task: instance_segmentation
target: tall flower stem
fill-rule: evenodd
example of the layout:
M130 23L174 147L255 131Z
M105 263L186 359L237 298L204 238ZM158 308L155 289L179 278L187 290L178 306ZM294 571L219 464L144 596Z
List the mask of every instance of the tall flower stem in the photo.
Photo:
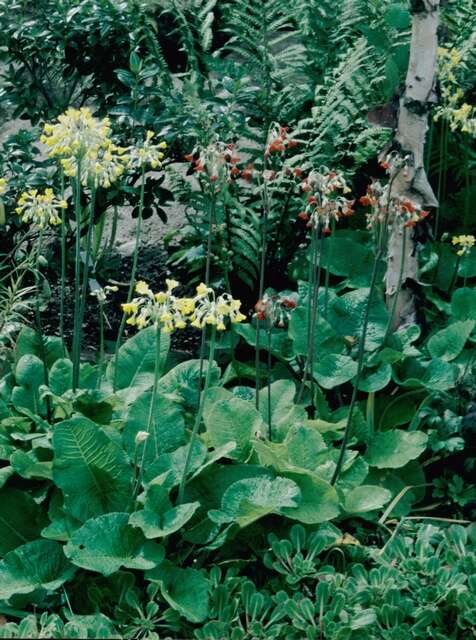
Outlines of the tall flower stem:
M366 342L370 311L374 294L379 266L383 253L383 247L381 244L376 253L372 272L368 299L365 309L363 321L362 332L359 344L357 373L354 381L354 385L344 434L338 459L331 483L333 486L337 482L343 465L344 459L351 433L352 427L352 421L357 399L358 389L361 379L363 370L365 350L365 342Z
M260 265L259 288L259 300L262 300L264 293L265 271L266 263L267 241L267 233L269 209L269 197L266 180L263 176L263 212L261 228L261 250ZM256 317L255 352L255 401L256 409L259 409L260 360L260 319ZM264 166L266 170L266 159Z
M216 341L216 327L212 325L210 339L210 346L207 369L204 387L200 397L198 412L194 424L191 434L188 450L179 487L178 498L178 504L182 504L184 499L184 494L188 472L189 471L194 444L198 434L202 418L207 391L210 385L211 376L213 365ZM206 331L206 327L205 326L202 331L204 335ZM199 378L199 387L200 385L201 378Z
M104 331L104 303L99 300L99 326L100 334L99 357L99 370L97 382L97 388L100 388L101 384L103 371L105 350Z
M456 260L455 265L448 292L449 296L452 293L455 286L457 282L459 269L460 267L461 261L461 257L462 256L458 255Z
M136 281L139 251L141 239L142 225L142 218L144 206L145 190L145 167L142 166L139 201L139 209L135 232L135 241L132 264L127 298L126 302L129 304L132 298ZM126 314L123 312L115 344L114 363L113 390L116 391L117 387L117 367L118 355L122 340L126 321ZM117 209L115 209L115 214L113 224L117 224Z
M77 172L73 188L74 195L76 235L75 240L75 271L74 294L74 316L73 339L72 349L73 363L73 390L76 390L79 376L79 369L77 373L74 365L77 356L79 335L79 317L81 277L81 234L82 218L81 195L81 163L78 158Z
M155 409L157 398L158 388L158 384L160 376L161 366L161 327L158 321L156 328L155 353L154 374L154 378L146 429L148 437L144 442L144 446L137 478L136 486L133 494L136 495L142 479L146 456L152 425L155 415ZM154 441L156 449L155 453L156 457L159 455L156 439Z
M216 193L214 185L211 183L211 190L208 217L207 225L208 227L208 232L206 248L206 258L204 280L205 285L208 287L210 283L211 271L211 265L213 242L213 238L216 214ZM199 371L198 394L198 404L200 404L200 400L202 388L202 384L204 361L206 345L206 335L205 331L202 331L199 356Z
M268 340L267 343L267 405L268 427L268 439L272 442L272 413L271 390L271 370L272 348L272 327L271 322L268 328L267 335Z
M43 332L41 320L40 299L40 261L43 242L43 229L40 229L36 255L35 276L35 288L36 292L35 309L35 319L36 327L39 339L41 358L43 365L43 376L44 384L48 386L48 369L46 355L47 357L45 339ZM51 410L50 399L47 397L46 404L48 422L51 418Z
M119 214L117 205L114 205L112 219L110 235L104 250L102 257L110 255L112 253L115 243L117 235L118 222Z
M62 343L63 355L64 358L66 355L66 344L64 332L64 317L65 297L66 275L66 216L65 209L61 209L61 274L60 297L60 310L59 333ZM64 199L64 173L61 171L61 198Z
M75 390L79 384L80 366L81 351L83 328L83 323L85 312L88 284L89 270L91 258L92 240L95 206L95 198L96 192L94 187L91 191L91 198L89 206L88 226L87 230L85 254L82 283L81 288L80 302L78 318L77 335L76 349L73 353L73 389Z
M313 370L315 333L318 314L318 303L322 264L322 256L323 240L322 233L319 242L317 239L319 232L319 225L313 231L314 240L312 244L312 287L310 283L308 296L310 297L310 306L308 301L308 339L306 360L305 364L303 377L298 395L298 402L301 401L305 386L309 378L311 385L311 390L312 408L314 408L314 394L313 387L314 381Z
M392 330L397 304L400 294L403 282L403 277L405 264L407 237L408 230L403 227L402 249L399 272L396 289L394 293L394 299L393 299L384 340L385 343L392 331Z
M324 302L323 317L327 320L328 305L329 291L330 269L330 265L332 250L332 244L329 239L327 243L326 260L325 288L324 295ZM335 229L335 220L333 219L331 223L331 238L333 237Z

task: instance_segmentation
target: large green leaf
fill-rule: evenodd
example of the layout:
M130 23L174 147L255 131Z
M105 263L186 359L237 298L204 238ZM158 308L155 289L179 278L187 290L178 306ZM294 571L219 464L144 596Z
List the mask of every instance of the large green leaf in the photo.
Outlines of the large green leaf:
M65 510L82 522L94 516L124 508L131 497L132 473L125 454L117 444L109 439L101 428L89 419L83 417L71 419L55 425L53 437L54 456L53 473L54 482L63 491L65 498Z
M390 500L392 496L391 492L384 488L373 485L361 485L350 490L346 495L344 503L344 509L349 513L359 514L382 508Z
M64 548L65 555L77 566L109 576L117 571L122 567L144 570L151 569L163 561L165 553L163 547L152 542L146 541L141 531L128 524L129 513L109 513L89 520L79 529L74 532L69 542Z
M279 380L270 384L271 404L272 430L273 440L282 440L294 425L304 423L307 418L307 414L305 408L294 403L294 398L296 394L296 387L294 382L290 380ZM260 412L265 423L268 424L268 388L264 387L259 393L260 401Z
M429 392L440 391L445 391L454 387L458 378L459 370L456 365L437 358L427 361L415 358L406 358L401 364L399 363L394 367L392 375L395 381L400 385L404 387L415 388L426 388Z
M468 320L476 320L476 289L474 288L465 287L456 290L453 294L451 302L451 315L456 319L461 321Z
M202 572L194 569L177 567L167 561L156 568L146 573L146 579L158 583L162 595L169 605L192 623L201 623L207 618L209 610L209 581Z
M112 359L107 370L107 379L112 383L116 375L117 389L130 389L136 395L152 386L154 378L156 346L156 328L152 326L142 330L125 342L119 350L117 364ZM161 362L163 366L170 347L170 335L162 333L160 342Z
M295 467L314 471L319 463L319 457L325 452L327 452L327 447L321 434L315 429L301 425L297 425L291 429L285 442L287 449L287 455L289 463Z
M333 300L329 308L328 321L336 332L343 336L348 336L359 339L362 332L365 310L368 303L369 293L369 288L362 288L347 293ZM374 350L382 344L386 331L388 320L388 313L382 297L379 293L374 291L370 307L368 327L365 346L367 350Z
M2 489L0 492L0 556L25 543L39 537L42 526L44 526L44 518L42 510L28 493L14 489Z
M64 358L60 358L52 365L49 375L49 387L54 394L58 396L62 395L72 388L73 364L71 360ZM78 388L83 389L96 389L98 376L98 368L93 366L89 363L82 363L80 367L80 371Z
M341 385L350 380L357 374L357 363L349 356L337 354L328 354L320 358L314 363L313 372L319 384L326 389L331 389Z
M167 475L163 485L169 488L179 485L182 475L189 449L189 445L187 444L171 452L160 454L157 460L150 465L147 465L144 470L144 478L146 482L150 482L156 477L166 473ZM203 465L207 458L208 450L200 438L197 438L194 443L189 462L189 472L193 473Z
M185 430L183 413L181 405L172 397L159 392L156 396L149 431L148 429L152 398L152 390L142 392L130 406L125 419L123 437L125 446L131 457L135 457L139 460L144 460L145 465L151 464L163 453L172 451L185 443ZM136 445L136 437L138 432L148 432L150 436L144 441Z
M300 489L295 482L286 478L279 477L272 479L262 476L240 480L234 483L224 492L221 502L221 510L208 511L210 519L220 524L235 522L241 527L247 526L260 518L272 513L278 513L284 508L298 506L301 496Z
M317 319L314 335L314 351L315 357L322 356L328 353L342 353L345 349L345 342L341 335L339 337L330 324L320 314ZM308 338L307 334L308 320L308 314L307 309L303 306L299 306L292 312L289 324L289 336L293 341L293 351L295 355L299 355L306 356L308 348Z
M46 410L46 406L44 401L40 399L40 393L39 388L45 383L44 372L44 367L42 362L36 355L24 355L18 360L15 372L15 378L17 385L12 392L12 402L15 408L19 410L25 408L36 414L44 414Z
M48 540L36 540L25 544L8 553L0 563L0 600L6 600L14 595L31 593L38 589L55 590L74 575L75 570L63 554L62 546L56 542Z
M132 526L140 528L144 534L146 538L151 539L167 536L177 531L185 525L191 518L200 505L198 502L183 504L173 507L168 496L168 490L164 485L167 473L164 476L160 477L154 482L150 484L147 490L144 508L133 513L129 518L129 522Z
M286 330L278 328L274 328L271 333L271 351L278 359L288 358L292 356L292 344L289 338ZM252 324L246 323L241 324L234 324L233 331L243 337L248 344L254 347L256 346L256 329ZM259 342L261 348L265 348L268 343L268 334L266 330L261 328L259 332Z
M50 368L56 360L64 356L63 344L60 337L43 337L44 345L42 345L40 336L35 330L30 327L23 327L18 336L15 348L15 361L17 362L22 357L26 355L33 355L37 357L41 360L44 353L47 365Z
M265 426L261 416L252 403L241 399L223 388L212 388L207 393L203 417L211 443L215 448L220 447L230 442L236 442L236 448L229 453L229 457L243 461L247 459L251 450L251 437L265 432Z
M367 393L372 392L374 393L382 389L387 386L391 379L392 371L391 365L382 362L376 367L368 367L363 370L363 374L359 383L359 390L367 392Z
M199 395L198 388L198 384L200 377L200 360L188 360L177 365L163 376L159 382L159 388L162 393L167 394L176 394L183 401L185 408L192 410L198 409L198 401ZM210 381L210 386L216 386L220 378L220 369L214 361L211 368ZM202 378L204 377L208 367L208 361L204 361L202 369Z
M376 433L369 445L366 455L367 462L372 466L379 468L397 468L405 466L409 461L418 458L425 450L428 441L428 437L425 433L418 431L409 432L398 429L392 429L387 431Z
M370 247L358 242L358 237L349 237L338 232L328 238L324 239L323 245L323 266L335 275L348 277L347 284L351 287L368 287L370 284L372 269L374 261L374 253Z
M462 351L467 340L474 328L476 320L466 320L454 323L439 331L431 337L428 343L428 348L430 355L434 358L439 358L445 361L450 361L456 358Z
M331 520L339 515L339 502L336 489L327 482L313 474L305 473L286 472L284 475L298 486L301 494L301 498L297 507L285 507L280 509L280 513L291 519L299 521L306 524L315 524Z

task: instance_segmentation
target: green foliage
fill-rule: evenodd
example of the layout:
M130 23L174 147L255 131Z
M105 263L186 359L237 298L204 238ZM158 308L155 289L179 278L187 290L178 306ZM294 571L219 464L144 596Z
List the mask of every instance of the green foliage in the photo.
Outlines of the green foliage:
M52 1L0 3L5 108L35 124L51 119L70 105L93 104L99 116L109 115L118 144L130 144L150 129L168 141L164 175L146 177L143 218L155 212L166 223L163 204L173 199L187 223L168 237L169 267L185 276L185 296L202 280L208 239L212 282L218 291L239 292L247 316L264 288L277 316L259 312L223 335L211 361L184 358L178 338L163 334L156 359L156 330L151 325L126 341L107 364L82 363L77 388L72 389L73 365L60 337L43 337L23 324L30 321L33 266L26 250L35 248L35 228L25 233L13 210L20 190L48 185L60 192L63 177L37 146L37 130L12 135L2 147L1 171L10 182L0 201L0 222L6 222L6 267L0 266L0 342L3 348L18 334L14 350L3 349L0 388L0 614L0 637L91 637L231 639L310 638L341 640L466 639L476 625L475 527L448 526L453 518L466 523L475 515L474 457L476 296L472 280L476 275L475 249L460 257L449 241L425 242L425 226L416 238L418 321L393 330L382 280L387 264L377 264L373 234L360 229L363 215L357 203L355 218L321 239L314 257L302 213L308 203L303 177L325 164L343 171L358 197L369 178L370 167L392 135L392 113L408 63L410 15L406 2L363 0L270 0ZM464 211L465 227L473 198L474 151L464 135L432 122L427 165L445 211ZM450 1L443 8L444 44L460 48L464 59L456 75L467 98L474 89L475 8ZM111 207L131 206L138 214L138 174L108 189L97 189L96 235ZM225 176L204 176L196 159L216 148L230 150ZM67 211L66 240L85 241L86 225L77 226ZM270 137L278 133L291 144L283 153L270 153ZM43 309L49 296L46 278L36 293ZM316 293L311 286L314 259L320 278ZM313 292L317 298L315 327L310 326ZM98 280L113 266L94 264ZM91 202L80 202L84 216Z

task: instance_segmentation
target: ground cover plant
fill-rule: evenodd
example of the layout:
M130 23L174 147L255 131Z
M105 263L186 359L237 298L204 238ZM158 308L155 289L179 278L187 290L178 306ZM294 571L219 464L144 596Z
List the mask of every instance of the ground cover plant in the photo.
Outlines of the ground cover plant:
M261 639L466 639L475 636L476 386L476 248L473 203L474 182L476 5L472 2L346 0L342 2L262 0L118 1L39 0L29 4L0 2L3 118L26 123L3 137L0 164L1 279L0 288L0 637ZM117 236L128 225L130 254L121 254Z

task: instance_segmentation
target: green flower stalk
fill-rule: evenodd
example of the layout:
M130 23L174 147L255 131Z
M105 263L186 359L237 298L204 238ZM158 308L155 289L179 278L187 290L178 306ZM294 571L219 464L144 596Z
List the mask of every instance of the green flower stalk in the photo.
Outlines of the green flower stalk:
M311 231L311 257L309 273L309 283L307 313L308 326L307 331L307 350L302 379L298 394L297 401L301 401L308 377L311 385L312 412L314 412L314 377L313 373L315 332L318 315L318 302L323 260L323 236L331 234L331 227L344 216L349 216L353 214L352 204L355 202L344 197L350 190L342 174L323 167L318 171L312 171L302 184L302 190L308 194L306 209L299 214L299 218L306 221ZM327 298L325 304L327 314Z
M36 189L30 190L21 194L17 203L16 212L23 223L28 223L36 225L39 229L39 234L38 243L36 248L35 285L36 292L35 311L37 330L39 335L41 352L44 370L44 384L48 385L48 370L46 360L46 349L41 320L39 291L40 287L40 263L44 232L49 226L55 226L61 223L60 215L67 207L66 201L55 196L52 189L48 188L41 192ZM48 399L47 404L48 420L50 417L50 405Z
M135 171L140 170L140 181L139 204L138 214L135 233L135 241L132 264L127 299L127 303L131 302L137 277L138 259L141 240L142 228L142 223L145 195L145 175L148 165L153 169L158 169L162 167L163 151L167 146L165 142L161 142L156 145L153 141L155 134L153 131L147 131L145 139L139 146L128 147L128 167ZM118 354L121 344L126 322L126 314L123 314L117 336L115 348L115 361L117 362ZM117 387L117 368L114 369L113 388L115 391ZM117 210L115 210L113 224L117 226ZM113 228L111 239L115 236L116 231Z
M100 343L99 348L99 357L98 361L99 371L97 382L97 388L100 388L104 369L105 355L105 326L104 322L106 317L105 310L106 304L108 303L110 294L118 291L118 287L114 285L113 286L107 285L107 286L94 289L91 293L91 296L97 299L99 310Z

